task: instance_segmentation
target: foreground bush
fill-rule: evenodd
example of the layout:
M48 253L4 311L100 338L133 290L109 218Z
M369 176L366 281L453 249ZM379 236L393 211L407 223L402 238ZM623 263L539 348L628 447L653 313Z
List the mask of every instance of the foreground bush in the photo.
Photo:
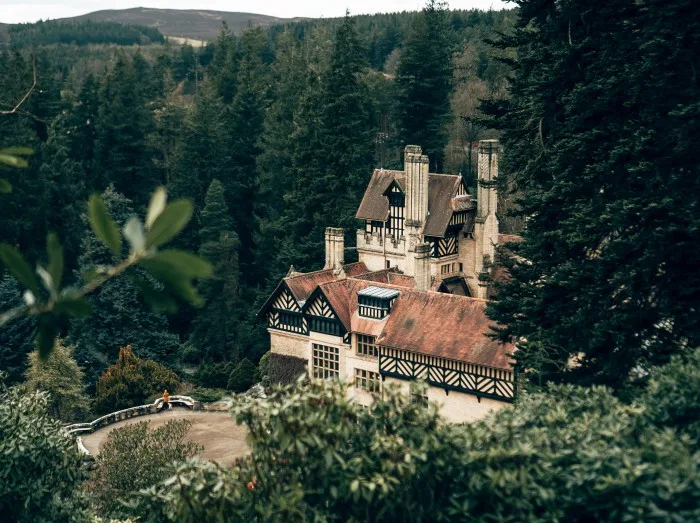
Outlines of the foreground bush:
M96 409L100 412L107 413L144 404L151 395L161 393L166 389L172 394L176 393L180 383L177 375L166 367L151 360L139 358L132 352L131 347L127 346L121 349L116 363L108 368L98 381L96 388Z
M191 461L178 467L176 475L145 493L134 512L146 521L382 521L688 521L700 519L700 454L697 440L690 437L687 423L665 427L660 422L670 414L645 402L656 401L653 394L632 405L624 405L603 387L587 388L564 386L524 398L518 406L501 410L484 421L461 427L442 422L432 405L424 408L391 390L369 410L347 401L344 388L335 382L313 382L298 390L284 389L264 399L238 398L234 410L238 421L248 424L253 454L230 469ZM651 391L662 381L689 375L698 360L676 363L653 377ZM699 385L677 380L675 393L680 394Z
M77 450L74 439L66 434L60 422L52 418L48 412L48 396L44 393L33 392L26 394L16 388L8 390L0 390L0 517L1 521L33 522L74 521L86 516L75 495L78 486L84 475L81 465L82 459Z
M171 475L168 466L194 456L202 450L201 446L184 440L193 422L189 420L174 420L152 430L149 422L144 421L113 430L96 460L96 466L87 487L96 505L98 514L117 516L123 511L122 500L128 501L131 493L150 486L161 481Z

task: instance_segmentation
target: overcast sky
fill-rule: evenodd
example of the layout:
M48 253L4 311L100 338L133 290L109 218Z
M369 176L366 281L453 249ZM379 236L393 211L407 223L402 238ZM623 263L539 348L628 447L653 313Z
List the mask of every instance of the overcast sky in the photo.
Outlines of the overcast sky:
M69 17L105 9L120 9L143 6L158 8L185 9L204 9L256 13L284 17L333 17L342 16L348 7L353 15L381 12L389 12L420 9L424 4L424 0L260 0L131 0L0 0L0 22L10 23L33 22L42 19ZM449 4L453 9L487 8L500 9L515 5L503 0L452 0Z

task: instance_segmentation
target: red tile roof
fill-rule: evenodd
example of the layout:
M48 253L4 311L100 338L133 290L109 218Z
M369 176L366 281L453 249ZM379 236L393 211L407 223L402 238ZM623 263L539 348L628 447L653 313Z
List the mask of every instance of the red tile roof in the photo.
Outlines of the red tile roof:
M396 268L391 268L389 269L385 269L369 272L356 276L357 279L382 283L393 285L400 287L413 288L415 283L414 278L397 272Z
M478 299L431 292L404 291L394 305L381 335L377 341L380 345L491 367L506 369L511 369L509 354L515 350L512 344L502 344L487 336L493 324L486 315L485 310L487 301Z
M496 368L511 369L509 353L514 351L513 344L502 344L487 336L491 331L492 321L485 315L486 300L435 292L417 291L367 280L349 278L344 280L322 284L320 289L347 330L378 336L377 343L385 346ZM377 286L399 290L400 294L387 318L381 321L358 317L357 292L369 286Z
M339 276L334 273L333 269L326 269L307 273L296 273L292 276L284 278L284 280L297 301L306 301L317 286L324 283L338 280ZM369 272L364 262L356 262L354 263L343 265L343 270L346 276L352 276Z

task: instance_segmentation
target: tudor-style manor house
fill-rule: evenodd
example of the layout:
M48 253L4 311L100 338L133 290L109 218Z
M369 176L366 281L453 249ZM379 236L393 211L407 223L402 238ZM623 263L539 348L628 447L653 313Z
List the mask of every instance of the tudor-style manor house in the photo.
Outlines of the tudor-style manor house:
M445 418L457 422L474 420L514 400L517 386L509 355L514 351L513 345L499 343L487 336L492 324L485 314L496 246L500 240L511 241L518 238L498 235L496 179L498 169L498 142L492 139L479 142L477 199L468 193L461 176L428 173L429 161L418 146L406 146L403 171L375 169L356 215L365 225L357 234L358 263L344 264L344 234L342 229L326 228L324 269L302 274L291 269L261 309L268 321L272 352L305 360L310 376L322 379L338 377L353 383L350 395L364 405L372 401L373 394L380 394L385 383L396 382L413 395L412 381L419 379L429 383L427 399L439 404Z

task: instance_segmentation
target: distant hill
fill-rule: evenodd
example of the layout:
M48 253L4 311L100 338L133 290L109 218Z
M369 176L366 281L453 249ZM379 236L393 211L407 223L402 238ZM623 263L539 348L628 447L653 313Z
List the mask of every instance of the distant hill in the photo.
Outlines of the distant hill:
M116 22L128 24L142 25L156 28L163 34L167 36L174 36L207 41L215 39L219 33L224 20L234 33L240 33L248 24L265 27L272 25L304 20L300 18L289 19L250 13L231 12L202 10L187 10L140 8L119 10L103 10L63 20L88 20L104 22Z

